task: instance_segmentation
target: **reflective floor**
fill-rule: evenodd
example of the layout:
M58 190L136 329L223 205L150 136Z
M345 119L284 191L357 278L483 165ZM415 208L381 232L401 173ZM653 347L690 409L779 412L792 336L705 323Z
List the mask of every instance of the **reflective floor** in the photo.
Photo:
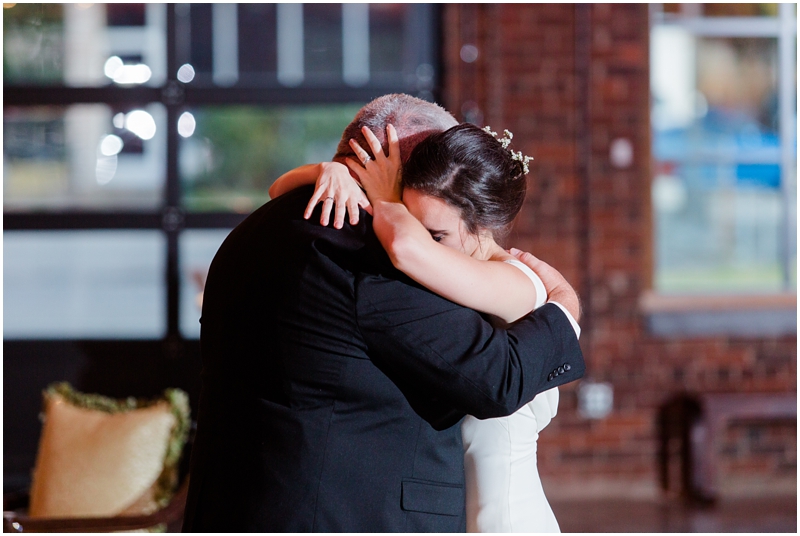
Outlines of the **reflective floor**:
M645 501L609 500L553 501L551 504L563 532L687 532L718 533L736 532L759 533L770 532L797 533L797 496L778 497L750 499L727 499L710 508L691 508L676 502L662 503Z

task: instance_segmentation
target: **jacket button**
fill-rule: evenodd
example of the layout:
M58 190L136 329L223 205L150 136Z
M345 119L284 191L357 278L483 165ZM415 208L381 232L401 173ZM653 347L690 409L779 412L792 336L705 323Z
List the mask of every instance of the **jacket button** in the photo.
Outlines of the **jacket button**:
M566 370L565 367L561 366L557 368L559 374L563 374L565 371Z
M567 363L566 362L563 366L564 370L567 371L571 370L571 366Z
M554 376L552 372L548 375L548 381L552 381Z

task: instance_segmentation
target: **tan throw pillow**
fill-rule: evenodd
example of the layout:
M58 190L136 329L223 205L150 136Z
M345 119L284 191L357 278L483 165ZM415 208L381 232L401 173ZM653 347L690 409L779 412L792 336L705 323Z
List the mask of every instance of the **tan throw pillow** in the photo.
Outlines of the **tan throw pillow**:
M119 400L76 392L66 383L51 385L44 393L44 421L32 484L29 516L34 517L103 517L124 514L134 515L150 513L166 505L175 489L178 462L187 436L189 425L188 396L177 388L165 391L162 399L146 401L131 398Z

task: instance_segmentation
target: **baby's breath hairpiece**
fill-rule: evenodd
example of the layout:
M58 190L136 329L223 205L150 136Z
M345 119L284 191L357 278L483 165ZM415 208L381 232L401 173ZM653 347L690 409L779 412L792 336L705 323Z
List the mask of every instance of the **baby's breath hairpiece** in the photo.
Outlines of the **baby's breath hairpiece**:
M499 138L497 132L492 131L490 126L486 126L483 130L494 137L500 143L503 148L508 150L511 154L512 159L521 162L525 174L529 174L529 168L528 163L533 160L533 157L525 156L519 151L514 151L508 148L514 135L508 130L504 130L504 134L502 138Z

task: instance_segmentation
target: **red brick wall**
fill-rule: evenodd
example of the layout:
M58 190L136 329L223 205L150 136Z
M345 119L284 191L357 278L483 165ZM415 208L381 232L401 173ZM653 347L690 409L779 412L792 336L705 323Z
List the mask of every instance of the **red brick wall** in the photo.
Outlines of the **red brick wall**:
M576 384L563 388L559 415L542 434L539 451L540 469L550 492L656 493L656 411L669 397L682 391L796 391L796 337L756 339L717 337L682 339L649 336L637 301L651 283L650 156L648 41L648 9L647 5L479 4L449 4L443 9L444 105L460 118L501 130L507 128L515 134L513 147L535 157L529 179L529 196L508 243L533 252L560 269L578 290L585 305L583 343L590 379L612 383L614 390L614 412L599 422L584 419L577 414ZM720 452L722 476L796 474L796 443L793 423L751 424L742 432L730 431ZM609 161L609 145L617 137L633 143L634 160L628 169L615 169ZM478 60L468 64L459 57L462 45L476 45ZM592 489L591 481L605 483Z

